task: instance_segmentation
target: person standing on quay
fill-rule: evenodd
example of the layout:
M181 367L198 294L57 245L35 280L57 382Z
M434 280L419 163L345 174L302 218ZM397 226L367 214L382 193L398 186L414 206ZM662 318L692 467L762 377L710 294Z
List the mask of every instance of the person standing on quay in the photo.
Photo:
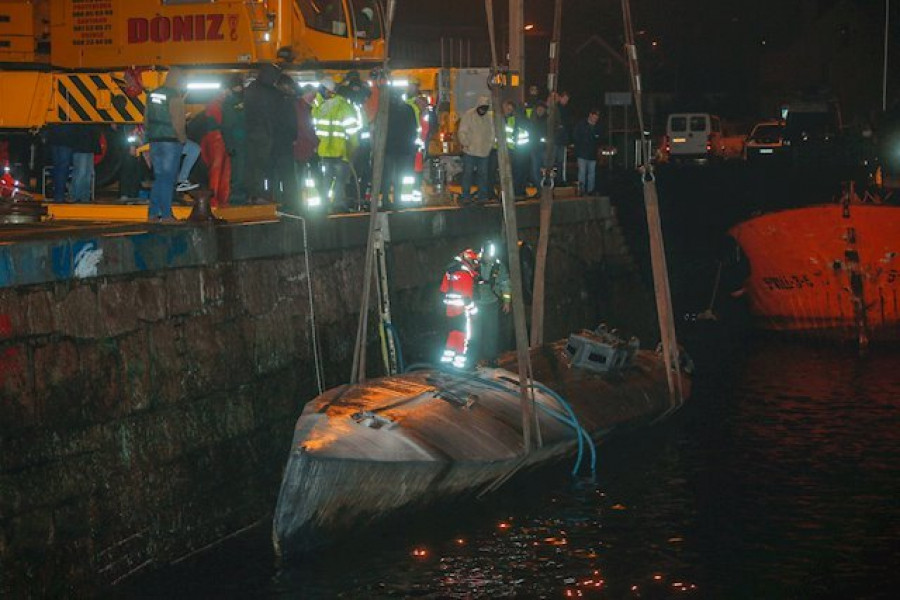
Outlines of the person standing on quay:
M246 177L246 164L247 146L246 123L244 105L244 87L242 78L236 77L231 82L230 92L222 102L222 122L221 129L226 149L229 155L231 168L230 182L229 205L245 205L248 201L248 193Z
M184 71L178 67L170 67L164 85L150 92L146 106L145 117L145 130L150 146L150 156L154 172L154 179L151 191L148 214L150 221L172 222L176 221L172 212L172 204L178 171L184 145L187 140L184 99Z
M265 64L260 67L256 78L245 90L245 107L247 154L247 175L251 204L264 204L272 201L273 189L275 183L274 168L272 160L277 128L282 125L277 121L278 115L282 114L283 94L275 87L282 70L275 64Z
M74 139L76 125L69 123L57 123L47 126L47 142L50 147L53 166L52 174L54 202L61 203L66 201L66 190L72 163Z
M592 109L586 118L577 124L574 131L574 139L575 153L578 165L578 177L579 193L585 195L591 195L595 193L595 182L597 158L601 137L601 130L599 124L599 109Z
M316 86L306 85L300 89L300 94L295 104L297 127L297 136L293 144L293 155L302 185L302 203L299 210L303 211L319 206L321 202L319 181L321 173L317 152L319 141L316 135L312 114L317 92Z
M457 135L463 151L463 170L461 182L461 193L459 201L462 206L471 202L471 188L473 177L477 177L477 200L479 204L485 204L489 196L489 161L495 137L492 117L489 111L490 101L489 96L482 96L477 100L477 105L464 113L461 119Z
M93 196L93 185L95 173L94 164L94 156L101 151L100 140L100 132L97 125L85 125L77 126L73 140L72 173L72 200L77 203L90 203Z

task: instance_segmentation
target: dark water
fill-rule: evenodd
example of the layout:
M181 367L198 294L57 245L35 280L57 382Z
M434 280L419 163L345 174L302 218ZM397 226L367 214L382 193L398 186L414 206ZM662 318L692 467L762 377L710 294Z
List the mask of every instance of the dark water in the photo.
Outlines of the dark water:
M117 590L122 598L596 598L811 599L894 598L900 593L900 349L874 348L862 359L852 347L746 339L743 330L700 329L680 319L681 338L697 361L694 396L682 412L653 429L637 431L600 445L597 482L572 481L569 462L520 478L487 499L448 505L362 532L304 563L279 568L275 564L266 523L205 554ZM660 196L677 315L708 307L719 239L728 226L757 210L790 201L828 199L836 183L821 176L789 178L732 167L720 170L680 169L660 172ZM621 221L644 272L649 272L639 187L628 184L613 194Z
M274 565L267 523L208 553L119 590L123 597L194 598L728 598L895 598L900 582L900 353L876 348L863 360L849 347L800 345L769 341L742 345L732 354L718 353L700 369L692 403L675 418L652 429L634 432L601 445L597 482L571 480L568 462L516 481L488 499L443 507L357 535L308 562L279 569Z

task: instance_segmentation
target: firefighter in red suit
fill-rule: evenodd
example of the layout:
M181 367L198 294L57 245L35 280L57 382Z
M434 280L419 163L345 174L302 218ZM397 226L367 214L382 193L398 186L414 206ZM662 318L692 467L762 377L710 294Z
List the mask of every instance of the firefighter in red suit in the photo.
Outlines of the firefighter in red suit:
M232 93L232 88L243 86L241 76L236 76L229 81L230 87L208 104L202 117L206 119L205 133L200 141L201 151L201 156L208 170L209 187L214 193L210 203L212 207L228 207L231 190L231 160L225 144L225 139L222 131L223 119L223 104Z
M467 367L470 356L470 346L473 330L473 318L477 311L475 300L476 288L480 279L478 253L471 249L466 249L454 258L444 275L440 288L446 309L446 313L450 326L444 349L440 359L441 365L462 369Z

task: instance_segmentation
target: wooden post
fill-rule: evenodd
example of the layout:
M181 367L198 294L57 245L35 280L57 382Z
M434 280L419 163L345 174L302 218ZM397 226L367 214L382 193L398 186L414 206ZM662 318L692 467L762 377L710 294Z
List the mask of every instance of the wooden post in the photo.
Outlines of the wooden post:
M500 170L501 194L509 268L512 291L512 307L515 333L522 416L523 444L525 454L530 453L533 448L532 439L532 426L534 419L533 395L530 386L530 360L527 330L522 293L522 278L518 244L517 216L509 150L506 144L505 124L502 110L498 110L502 102L498 85L493 85L492 90L492 101L494 105L494 120L495 132L498 142L498 159Z
M381 189L389 112L389 95L391 91L389 83L389 46L392 21L396 4L395 0L388 0L385 36L384 76L387 82L379 91L377 116L373 142L373 168L372 185L373 195L371 202L362 294L356 342L350 380L351 384L364 383L366 379L366 344L371 287L374 276L375 243L378 206L377 192Z
M530 385L531 368L522 294L521 266L519 261L518 238L514 190L509 150L506 144L505 125L502 109L502 104L493 12L493 0L485 0L485 6L492 57L492 75L491 88L493 111L494 130L498 148L498 160L500 169L501 191L512 293L512 303L516 342L522 423L523 453L528 454L532 449L532 426L535 421L533 395Z
M525 62L524 39L524 0L509 0L509 69L519 75L519 85L512 89L516 103L521 105L524 99Z

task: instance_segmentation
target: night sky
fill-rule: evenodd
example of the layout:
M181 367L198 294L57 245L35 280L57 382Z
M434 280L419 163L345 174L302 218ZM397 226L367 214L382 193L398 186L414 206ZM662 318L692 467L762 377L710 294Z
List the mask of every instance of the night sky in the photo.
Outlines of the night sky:
M632 0L631 6L646 91L665 91L683 95L690 92L721 91L738 98L756 86L768 54L790 48L807 25L836 5L845 2L858 6L876 25L883 22L885 0ZM597 102L601 96L598 88L628 90L628 76L598 41L605 41L611 48L621 48L624 40L620 0L564 0L561 86L587 102ZM487 31L483 0L455 0L451 3L399 0L394 32L395 38L404 41L420 39L432 44L441 36L484 40ZM526 80L542 85L546 81L547 49L551 27L554 0L525 0L526 23L534 24L534 29L526 35ZM494 0L500 43L505 43L507 0ZM473 64L487 59L487 48L484 44L483 54L473 51ZM900 27L900 1L890 19L896 27ZM753 112L753 102L747 101L745 106L735 106L736 111Z

